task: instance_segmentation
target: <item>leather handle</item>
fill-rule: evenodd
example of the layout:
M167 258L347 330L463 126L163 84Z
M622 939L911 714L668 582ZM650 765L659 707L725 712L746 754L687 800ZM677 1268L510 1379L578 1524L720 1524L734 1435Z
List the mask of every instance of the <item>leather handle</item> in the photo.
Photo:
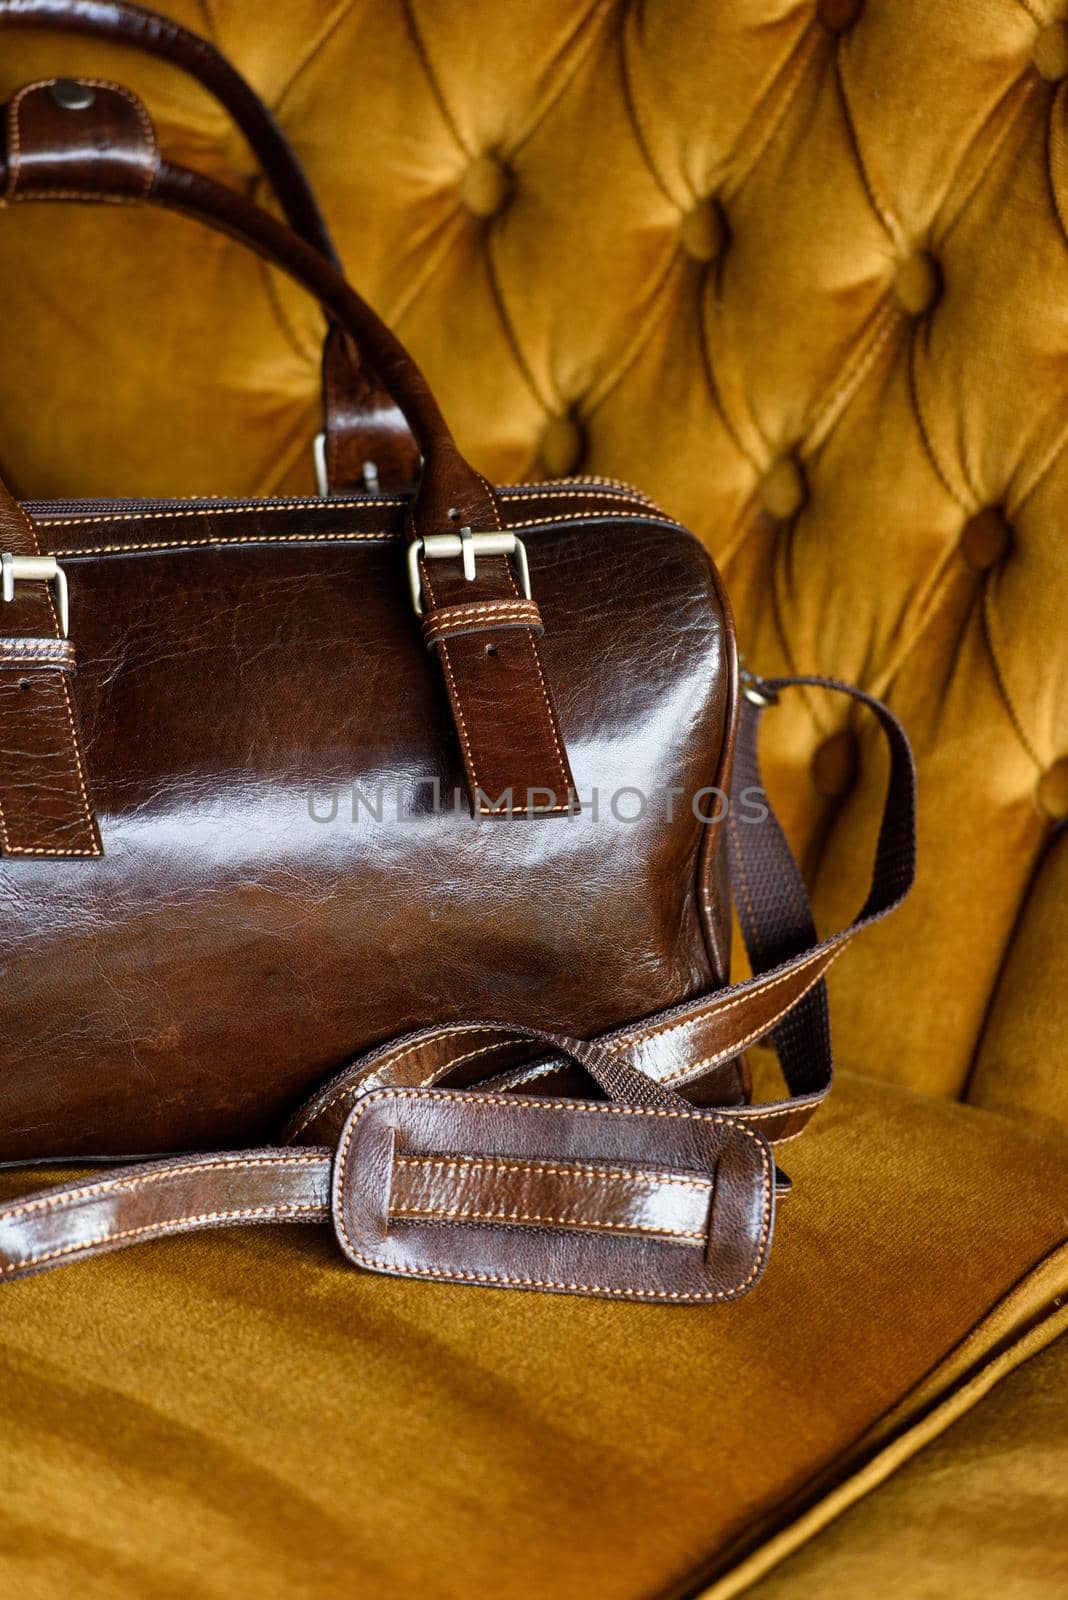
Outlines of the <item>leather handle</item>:
M277 120L247 80L210 41L169 18L127 0L0 0L0 29L16 27L105 38L171 64L198 82L226 111L243 134L266 175L290 227L340 271L339 256L304 168ZM324 341L322 381L327 476L332 489L364 485L364 463L373 461L379 485L388 489L413 482L418 477L419 453L405 420L354 343L332 324ZM77 138L76 123L54 129L56 159L61 161Z
M327 259L297 234L263 210L208 177L161 159L150 120L139 100L127 90L95 80L70 80L94 91L94 104L85 111L84 136L75 147L56 144L51 131L68 112L54 97L55 79L22 88L7 105L5 147L0 160L0 194L10 199L154 204L183 214L227 234L288 274L316 298L329 318L370 357L405 416L426 464L412 515L413 533L453 532L458 522L486 532L499 527L495 503L488 485L461 456L424 377L403 345Z
M497 602L519 600L499 511L491 486L462 457L422 373L392 332L319 252L265 211L209 178L162 160L150 118L138 98L121 86L92 80L46 80L20 89L6 109L6 143L0 160L0 195L10 199L161 205L225 232L286 272L313 295L344 335L366 352L407 421L422 456L422 475L408 514L409 533L421 556L420 583L431 613L455 620L457 603L478 607L483 629L493 632L493 652L487 652L483 633L449 631L435 642L474 813L490 815L574 815L578 808L564 741L537 637L541 624L534 607L521 615ZM459 558L460 531L498 535L479 556L473 577ZM68 116L84 116L82 138L57 158L53 129ZM25 790L23 806L44 804L43 786L36 785L36 800Z
M211 42L169 18L127 0L0 0L0 29L21 28L102 37L178 67L207 90L240 129L267 176L290 227L340 270L338 254L302 165L276 119L245 78Z

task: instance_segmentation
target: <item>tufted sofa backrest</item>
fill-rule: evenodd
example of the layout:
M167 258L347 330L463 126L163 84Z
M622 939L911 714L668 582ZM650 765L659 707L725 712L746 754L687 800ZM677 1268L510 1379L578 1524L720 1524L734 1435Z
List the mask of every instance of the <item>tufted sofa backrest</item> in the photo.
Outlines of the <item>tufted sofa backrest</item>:
M1068 920L1068 632L1068 7L1063 0L480 0L172 0L162 8L217 40L271 103L306 161L353 279L416 351L472 459L497 480L583 471L631 478L702 535L728 577L744 654L760 671L828 671L889 697L915 741L921 784L921 876L910 906L839 964L831 984L839 1058L862 1072L1068 1126L1066 933ZM310 487L320 333L317 312L236 247L174 219L128 208L0 210L1 463L25 495L304 491ZM882 775L872 729L817 696L767 719L773 784L806 855L821 924L848 920L861 900ZM131 83L154 110L168 154L260 194L249 152L210 102L178 74L100 43L9 33L0 38L0 94L40 74L89 72Z

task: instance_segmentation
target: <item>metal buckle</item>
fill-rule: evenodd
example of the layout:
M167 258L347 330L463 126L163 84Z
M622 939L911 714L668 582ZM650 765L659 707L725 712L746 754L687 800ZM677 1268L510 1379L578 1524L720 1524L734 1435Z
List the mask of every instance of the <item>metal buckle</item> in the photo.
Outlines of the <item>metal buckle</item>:
M779 703L778 693L759 676L740 663L740 684L743 697L753 705L764 710Z
M429 535L410 544L408 552L408 572L412 603L417 616L424 616L421 578L419 564L421 560L462 558L465 579L476 580L476 557L503 555L514 557L523 595L528 600L532 598L528 562L524 544L515 534L504 532L473 532L470 527L463 527L458 534Z
M22 581L43 581L49 583L54 597L61 632L64 637L69 636L69 596L66 575L54 557L15 555L7 551L0 556L0 576L2 580L2 598L5 603L15 600L15 584Z

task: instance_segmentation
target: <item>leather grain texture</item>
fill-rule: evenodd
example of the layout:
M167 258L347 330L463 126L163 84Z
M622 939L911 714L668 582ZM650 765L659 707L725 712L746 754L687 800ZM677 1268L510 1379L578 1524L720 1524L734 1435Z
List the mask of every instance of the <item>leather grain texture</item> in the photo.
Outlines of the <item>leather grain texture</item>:
M645 5L274 1L270 28L246 5L172 0L168 8L230 49L290 128L328 208L349 271L423 360L469 455L494 481L580 470L627 475L698 531L726 573L746 657L763 670L827 670L889 696L916 743L922 793L920 877L912 905L831 976L838 1053L867 1074L1068 1126L1062 939L1066 800L1064 359L1068 269L1063 7L1052 0ZM775 1525L785 1502L825 1470L845 1470L859 1439L926 1375L952 1388L977 1343L1007 1336L990 1307L1004 1290L1025 1324L1048 1308L1032 1264L1064 1236L1064 1156L1007 1120L848 1079L788 1162L797 1182L761 1292L721 1314L494 1295L345 1274L312 1231L186 1240L18 1286L0 1301L14 1488L5 1508L10 1585L46 1596L284 1596L413 1593L662 1596ZM25 494L309 491L322 323L261 264L169 217L25 209L0 213L0 277L5 295L4 470ZM1050 1427L1016 1393L963 1472L955 1461L936 1543L914 1552L891 1513L879 1586L975 1590L977 1565L1046 1600ZM879 787L876 745L851 718L815 694L804 716L769 720L765 747L815 885L819 925L841 924L858 902ZM60 67L134 83L160 118L165 152L254 191L260 169L214 106L167 70L80 40L62 48L13 35L0 60L1 95ZM867 1594L881 1530L863 1527L858 1547L783 1576L791 1600L815 1581ZM60 297L70 314L49 332L40 311ZM128 991L140 1018L155 1016L148 986ZM1009 1436L1020 1467L1003 1483ZM1063 1362L1050 1380L1063 1415ZM83 265L72 308L69 260Z
M728 1302L752 1288L765 1268L773 1227L774 1167L770 1150L756 1131L725 1115L677 1103L644 1107L438 1089L374 1089L359 1100L342 1131L333 1181L335 1227L346 1256L359 1267L414 1278L675 1304ZM423 1180L414 1196L396 1179L417 1160ZM621 1212L620 1185L633 1197Z
M64 81L53 78L24 86L11 99L6 110L7 179L3 198L8 202L47 197L92 199L97 195L121 204L147 198L156 183L160 157L154 128L136 97L122 86L82 79L77 90L89 103L63 104Z
M40 519L41 540L67 567L79 654L78 700L105 855L86 872L78 862L0 862L5 897L0 1025L6 1039L0 1150L5 1158L143 1152L258 1142L273 1136L306 1094L365 1046L429 1022L494 1015L587 1036L717 985L724 907L707 913L703 886L720 834L663 792L721 783L734 700L731 625L706 555L694 540L616 489L552 486L503 496L506 522L522 529L546 631L541 646L582 796L599 787L604 800L571 818L473 820L462 796L463 771L437 668L407 596L403 504L385 502L119 513L61 512ZM625 788L651 797L642 817L611 799Z

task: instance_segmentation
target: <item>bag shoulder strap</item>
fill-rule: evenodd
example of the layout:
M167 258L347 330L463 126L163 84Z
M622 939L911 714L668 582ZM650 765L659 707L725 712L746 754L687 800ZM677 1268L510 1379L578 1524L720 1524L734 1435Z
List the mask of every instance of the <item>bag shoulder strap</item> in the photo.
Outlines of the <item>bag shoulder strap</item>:
M855 921L817 942L801 877L772 813L761 823L736 822L730 833L732 868L754 974L745 981L641 1019L589 1042L492 1020L429 1027L366 1054L323 1087L291 1122L280 1147L186 1156L133 1165L45 1190L0 1207L0 1281L177 1232L243 1223L332 1220L345 1255L366 1269L417 1277L674 1303L733 1300L758 1281L770 1246L776 1196L789 1186L774 1164L772 1148L799 1133L831 1087L832 1064L823 975L854 937L898 906L912 885L915 866L915 773L907 736L889 708L860 690L817 676L760 680L746 675L734 790L760 787L756 734L764 711L787 688L802 685L843 693L872 709L889 744L890 770L870 889ZM770 1032L779 1053L788 1096L769 1105L697 1106L678 1092ZM555 1094L547 1081L567 1065L590 1075L607 1098L589 1101Z

